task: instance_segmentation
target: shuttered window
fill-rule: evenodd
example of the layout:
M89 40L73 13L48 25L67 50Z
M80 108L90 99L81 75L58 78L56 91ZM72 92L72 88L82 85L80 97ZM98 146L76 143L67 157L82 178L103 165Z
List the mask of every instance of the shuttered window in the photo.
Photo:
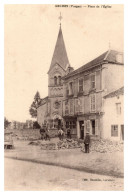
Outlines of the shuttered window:
M95 122L95 135L98 135L98 119L96 119Z
M81 98L75 99L75 113L83 113L84 111L84 101L83 97L79 97Z
M78 113L79 111L79 102L78 104L79 100L77 99L75 99L75 112Z
M92 74L91 77L91 89L94 89L96 86L96 82L95 81L96 77L95 74Z
M79 92L83 92L83 79L79 79Z
M73 115L74 113L74 100L72 99L70 99L70 114Z
M65 115L69 115L69 105L68 101L65 101Z
M69 95L73 95L73 82L70 82L69 85Z

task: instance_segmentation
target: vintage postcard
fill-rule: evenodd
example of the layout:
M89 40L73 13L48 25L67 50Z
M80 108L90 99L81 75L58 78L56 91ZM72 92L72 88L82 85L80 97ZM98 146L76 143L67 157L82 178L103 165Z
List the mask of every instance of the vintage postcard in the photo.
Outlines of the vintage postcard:
M5 4L4 9L4 89L5 93L4 118L4 190L7 191L124 191L124 4Z

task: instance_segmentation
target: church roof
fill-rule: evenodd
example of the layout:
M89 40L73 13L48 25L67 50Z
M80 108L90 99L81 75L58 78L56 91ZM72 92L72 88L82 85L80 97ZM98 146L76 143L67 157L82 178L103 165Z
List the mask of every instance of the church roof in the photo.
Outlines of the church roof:
M81 73L81 72L86 71L86 70L94 67L100 64L109 63L115 64L119 64L123 65L123 63L118 62L116 57L118 53L119 54L123 54L124 53L113 50L109 50L105 52L93 60L84 65L77 69L65 76L64 77L64 78L68 78L70 76Z
M57 40L54 51L50 67L48 72L53 68L55 64L59 64L65 71L66 69L67 64L69 64L69 62L66 50L64 41L62 32L61 25L60 27Z

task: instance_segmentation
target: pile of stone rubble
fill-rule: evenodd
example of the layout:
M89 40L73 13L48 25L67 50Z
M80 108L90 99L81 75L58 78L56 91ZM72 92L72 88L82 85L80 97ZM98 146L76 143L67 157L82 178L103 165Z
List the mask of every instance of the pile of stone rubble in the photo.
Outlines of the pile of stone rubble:
M111 152L109 153L114 152L119 152L117 151L122 152L123 152L124 147L123 144L123 143L111 141L109 140L94 140L96 141L92 141L90 145L90 152L98 152L102 153ZM82 144L82 147L81 149L84 153L84 144Z
M29 145L33 145L40 146L42 150L55 150L66 149L81 148L81 151L85 151L84 147L84 143L82 143L79 141L71 139L64 139L63 141L59 141L55 143L50 143L52 142L45 143L41 141L37 140L39 141L33 141L29 142ZM117 151L122 152L123 150L123 143L108 141L110 140L93 140L92 142L91 140L90 148L90 152L98 152L102 153L111 152L115 152Z
M67 148L65 149L79 148L81 147L79 142L75 140L71 139L66 139L62 141L59 141L57 144L57 148L60 149L64 149Z
M50 143L45 143L41 141L33 141L29 142L29 145L36 145L41 146L41 149L44 150L54 150L65 149L80 148L81 146L81 145L78 141L71 139L64 139L62 142L61 140L55 143L52 143L48 142Z

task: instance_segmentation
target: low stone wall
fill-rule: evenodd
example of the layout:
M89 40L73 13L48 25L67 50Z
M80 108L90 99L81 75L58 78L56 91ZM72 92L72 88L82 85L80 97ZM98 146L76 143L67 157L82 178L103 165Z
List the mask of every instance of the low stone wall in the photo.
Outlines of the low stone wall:
M36 139L40 139L40 130L38 129L21 129L23 130L19 129L21 130L15 129L12 131L14 133L12 134L13 138L14 138L22 140L29 140L27 139L31 140Z
M33 140L40 139L41 137L40 133L40 129L24 129L20 130L22 129L17 130L19 129L15 129L13 130L8 130L8 132L12 132L12 135L13 139L26 140ZM49 134L51 138L59 136L58 135L58 131L57 129L53 129L49 131Z

